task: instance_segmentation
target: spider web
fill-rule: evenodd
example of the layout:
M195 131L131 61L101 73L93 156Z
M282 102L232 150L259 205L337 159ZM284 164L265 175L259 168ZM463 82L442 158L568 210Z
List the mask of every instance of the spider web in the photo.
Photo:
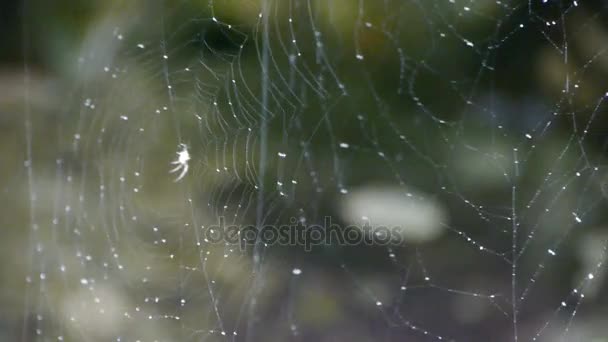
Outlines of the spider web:
M599 1L419 1L415 0L355 1L210 1L141 2L111 7L87 28L81 49L61 73L61 104L42 120L29 92L25 96L24 167L20 173L28 190L29 233L22 340L51 341L362 340L457 341L585 341L608 336L604 326L606 298L602 282L607 245L605 227L606 85L606 7ZM390 245L325 245L312 248L265 244L260 238L245 249L234 243L209 241L209 231L219 222L258 228L298 222L304 226L322 225L329 218L338 225L399 226L403 244ZM32 84L26 62L26 92Z

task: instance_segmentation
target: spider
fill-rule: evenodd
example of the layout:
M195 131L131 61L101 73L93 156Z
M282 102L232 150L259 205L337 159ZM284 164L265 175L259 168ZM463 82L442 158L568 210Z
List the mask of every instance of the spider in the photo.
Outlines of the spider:
M188 163L191 158L188 149L188 145L181 143L178 146L179 150L175 153L178 155L177 159L171 162L172 165L177 165L168 172L173 173L177 172L181 170L180 174L178 176L173 182L179 182L187 174L189 167Z

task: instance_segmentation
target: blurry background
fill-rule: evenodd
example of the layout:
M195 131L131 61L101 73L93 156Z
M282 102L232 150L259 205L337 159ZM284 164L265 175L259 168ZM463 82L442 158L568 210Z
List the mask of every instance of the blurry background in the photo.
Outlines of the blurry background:
M606 244L607 144L608 9L602 1L412 1L408 0L162 1L31 1L2 3L0 10L0 137L1 241L0 341L57 341L348 340L431 341L608 341L605 271ZM221 218L240 225L321 224L329 217L337 225L395 226L404 242L397 246L320 246L308 252L299 246L263 246L243 251L236 245L205 242L205 232ZM189 153L188 172L178 180L181 169L171 174L180 151Z

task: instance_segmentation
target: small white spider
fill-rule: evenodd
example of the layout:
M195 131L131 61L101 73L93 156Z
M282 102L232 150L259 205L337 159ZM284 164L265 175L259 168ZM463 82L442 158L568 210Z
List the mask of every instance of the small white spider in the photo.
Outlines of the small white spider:
M189 167L188 163L191 158L188 149L188 145L181 143L178 146L179 150L175 153L178 155L177 159L171 162L172 165L177 165L168 172L173 173L177 172L181 170L180 174L173 182L179 182L187 174Z

